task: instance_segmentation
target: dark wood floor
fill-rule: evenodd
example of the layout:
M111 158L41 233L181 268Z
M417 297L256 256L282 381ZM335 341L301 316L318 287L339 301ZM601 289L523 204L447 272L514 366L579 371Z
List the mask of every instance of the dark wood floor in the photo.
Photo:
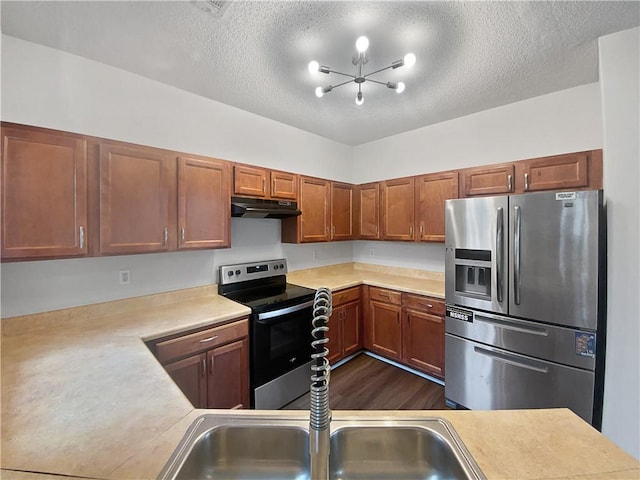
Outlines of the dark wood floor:
M330 409L335 410L413 410L446 409L444 398L444 387L438 384L364 354L362 354L333 370L330 377ZM282 407L285 409L296 409L309 410L309 393Z

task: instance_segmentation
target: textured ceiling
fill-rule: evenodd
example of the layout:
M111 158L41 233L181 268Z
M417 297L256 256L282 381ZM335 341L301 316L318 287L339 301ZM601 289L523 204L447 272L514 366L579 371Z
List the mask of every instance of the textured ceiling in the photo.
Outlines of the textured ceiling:
M370 1L340 2L283 1L233 2L220 19L206 13L194 2L85 1L25 2L1 1L2 33L93 59L349 145L355 145L509 103L598 80L597 37L640 25L640 2L552 1L474 2L448 1ZM407 89L401 94L370 82L363 84L364 106L355 106L356 84L349 84L319 98L314 95L315 86L341 82L345 77L308 73L307 63L314 59L340 72L355 73L351 60L356 38L364 34L370 39L369 58L365 72L381 68L413 51L418 59L413 69L401 68L372 77L382 81L404 81Z

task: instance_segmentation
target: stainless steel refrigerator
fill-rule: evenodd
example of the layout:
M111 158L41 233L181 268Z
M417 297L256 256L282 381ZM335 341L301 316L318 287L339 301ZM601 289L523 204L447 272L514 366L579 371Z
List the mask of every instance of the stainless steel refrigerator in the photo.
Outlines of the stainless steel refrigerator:
M601 423L604 374L606 259L603 191L577 191L573 192L545 192L492 197L446 200L445 281L446 286L445 395L450 406L481 410L568 407L599 430Z

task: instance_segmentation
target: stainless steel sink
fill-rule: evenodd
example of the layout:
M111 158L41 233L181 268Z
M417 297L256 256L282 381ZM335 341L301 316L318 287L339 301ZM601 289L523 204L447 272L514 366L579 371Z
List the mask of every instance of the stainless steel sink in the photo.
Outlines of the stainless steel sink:
M308 417L301 415L293 417L210 415L200 416L190 427L157 479L309 479L309 454ZM342 417L331 421L331 440L329 462L330 478L343 480L356 479L484 479L484 476L449 422L440 418L404 418L400 420L389 418Z

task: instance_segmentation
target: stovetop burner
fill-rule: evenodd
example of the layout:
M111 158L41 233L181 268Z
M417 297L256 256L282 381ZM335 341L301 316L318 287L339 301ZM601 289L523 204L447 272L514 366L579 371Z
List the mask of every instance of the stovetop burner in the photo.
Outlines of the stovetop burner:
M279 259L267 261L224 266L220 267L220 281L218 289L219 293L229 299L250 307L254 313L280 308L313 300L315 294L315 290L286 282L287 260Z

